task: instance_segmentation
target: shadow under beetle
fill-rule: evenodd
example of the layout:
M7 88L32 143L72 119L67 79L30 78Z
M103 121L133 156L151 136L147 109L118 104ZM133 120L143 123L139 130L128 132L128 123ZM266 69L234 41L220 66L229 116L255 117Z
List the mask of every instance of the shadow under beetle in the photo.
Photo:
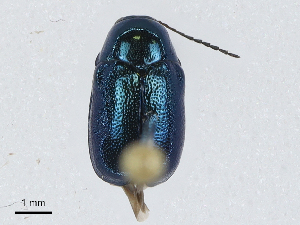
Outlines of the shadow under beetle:
M137 220L142 221L148 217L148 209L144 201L143 190L147 187L152 187L168 180L177 168L180 159L184 141L185 114L184 109L184 93L185 81L184 74L165 27L189 39L233 57L240 58L238 56L211 44L184 34L159 21L147 16L128 16L118 20L110 31L104 45L95 62L95 70L90 101L89 120L89 142L90 156L94 170L99 177L108 183L122 187L128 197Z

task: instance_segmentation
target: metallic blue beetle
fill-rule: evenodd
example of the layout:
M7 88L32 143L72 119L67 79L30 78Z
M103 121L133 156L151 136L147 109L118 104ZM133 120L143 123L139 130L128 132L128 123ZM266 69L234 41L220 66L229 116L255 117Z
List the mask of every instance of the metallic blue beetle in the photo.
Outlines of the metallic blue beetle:
M146 186L154 186L168 180L172 175L178 166L183 146L185 121L184 112L184 93L185 81L184 74L165 28L154 19L147 16L130 16L119 19L112 28L108 35L102 50L96 59L92 90L90 102L89 121L89 141L90 155L93 167L97 175L106 182L119 186L127 185L129 181L124 178L125 174L119 169L119 158L124 148L134 141L142 139L142 134L152 129L154 142L166 155L166 169L164 175L158 180Z
M145 219L141 214L147 214L148 209L143 200L143 189L147 186L155 186L169 179L177 168L181 155L184 139L185 116L184 109L184 94L185 80L183 71L167 32L164 26L189 39L233 57L240 57L218 47L186 35L153 18L146 16L129 16L120 19L115 23L108 35L102 50L96 58L92 90L90 102L89 121L89 144L91 161L96 174L105 181L118 186L122 186L129 199L137 219L141 221ZM126 148L134 142L141 142L145 137L164 153L164 173L157 179L152 182L143 184L136 184L127 179L127 174L120 167L120 158Z

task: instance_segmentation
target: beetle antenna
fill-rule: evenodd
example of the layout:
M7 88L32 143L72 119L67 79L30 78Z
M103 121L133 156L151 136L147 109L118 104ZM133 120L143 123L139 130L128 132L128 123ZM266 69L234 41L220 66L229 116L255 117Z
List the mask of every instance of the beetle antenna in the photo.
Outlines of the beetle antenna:
M240 56L229 52L226 50L222 49L217 46L211 45L210 43L206 42L203 41L199 39L195 39L194 37L187 35L179 31L160 21L156 20L159 23L167 28L180 35L184 37L197 43L199 43L205 45L205 46L210 48L214 50L217 50L223 53L224 54L228 55L235 58L240 58Z

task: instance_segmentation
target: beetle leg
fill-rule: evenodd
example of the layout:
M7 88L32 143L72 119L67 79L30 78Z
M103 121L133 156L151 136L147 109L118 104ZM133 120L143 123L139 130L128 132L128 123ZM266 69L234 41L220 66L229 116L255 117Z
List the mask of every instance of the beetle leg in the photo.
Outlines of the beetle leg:
M141 222L147 219L149 215L149 210L147 206L144 201L144 194L143 190L147 187L144 185L136 185L129 183L129 184L122 186L122 188L127 196L129 200L136 218L138 220L137 221Z

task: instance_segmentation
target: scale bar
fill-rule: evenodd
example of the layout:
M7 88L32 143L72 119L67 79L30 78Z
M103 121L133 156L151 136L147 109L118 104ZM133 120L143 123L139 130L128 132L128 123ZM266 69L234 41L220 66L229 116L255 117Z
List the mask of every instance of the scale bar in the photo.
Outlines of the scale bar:
M52 211L15 211L15 214L52 214Z

